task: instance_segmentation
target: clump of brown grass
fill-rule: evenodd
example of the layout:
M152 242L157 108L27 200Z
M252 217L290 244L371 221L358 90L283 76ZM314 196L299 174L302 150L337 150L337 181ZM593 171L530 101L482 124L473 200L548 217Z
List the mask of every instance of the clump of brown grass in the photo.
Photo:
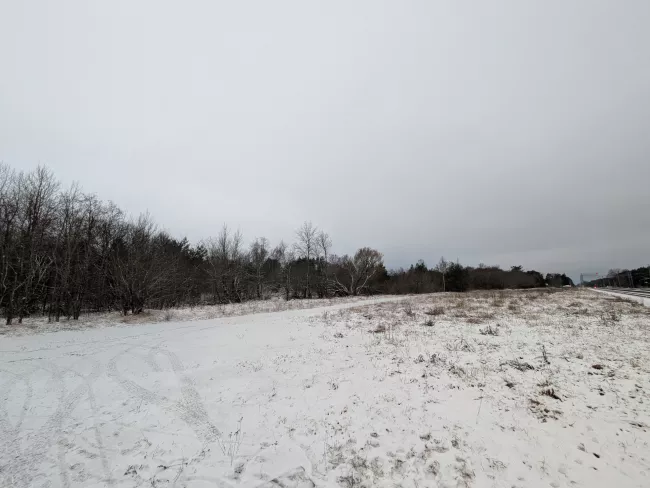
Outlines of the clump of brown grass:
M501 297L497 297L499 298L494 298L491 303L491 306L494 307L499 308L504 306L505 302L505 300Z
M472 324L480 324L490 320L492 320L496 317L495 313L482 311L476 313L476 314L467 318L465 322Z
M449 373L453 375L457 376L461 378L465 376L467 374L466 373L465 369L460 366L453 364L449 366Z
M546 388L541 391L541 394L552 398L557 400L562 401L561 397L557 394L553 388Z
M463 309L467 308L467 301L464 299L462 298L456 301L455 308L458 309Z
M485 335L498 336L499 334L498 328L490 326L488 326L483 329L479 329L479 333L482 335Z
M602 325L606 326L610 326L620 321L621 317L619 312L612 308L601 312L600 318Z
M535 370L535 367L528 363L520 360L519 359L515 359L513 360L506 361L500 364L503 365L507 365L513 367L513 368L523 372L530 370Z
M587 308L579 308L572 312L573 315L576 315L581 316L579 315L585 316L589 316L590 314L589 309Z
M125 316L121 319L123 323L137 323L150 322L152 318L152 313L145 311L134 315L133 314Z
M520 312L520 308L518 304L514 302L510 302L507 307L510 312L515 313L515 314Z
M424 312L427 315L433 316L437 316L444 315L445 311L444 307L440 306L434 306L434 307Z

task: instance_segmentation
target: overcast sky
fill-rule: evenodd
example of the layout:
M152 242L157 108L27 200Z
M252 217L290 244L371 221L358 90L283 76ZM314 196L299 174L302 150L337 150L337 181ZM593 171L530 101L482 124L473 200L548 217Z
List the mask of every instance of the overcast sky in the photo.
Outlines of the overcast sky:
M575 278L582 271L604 271L612 267L636 267L650 260L650 0L498 1L202 1L0 1L0 160L20 170L46 164L65 185L76 179L86 189L134 214L148 210L172 234L196 240L217 233L223 222L242 230L246 238L293 239L295 229L307 219L330 233L339 254L367 245L382 250L388 267L405 266L421 258L431 266L442 256L469 264L520 265L545 271L565 271Z

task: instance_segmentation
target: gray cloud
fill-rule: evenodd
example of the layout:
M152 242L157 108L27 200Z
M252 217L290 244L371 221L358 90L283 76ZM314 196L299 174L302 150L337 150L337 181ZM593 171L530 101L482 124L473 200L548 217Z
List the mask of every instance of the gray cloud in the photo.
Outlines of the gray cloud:
M295 227L308 218L332 234L337 252L349 252L365 244L383 250L388 266L404 266L422 257L432 265L441 255L467 263L519 264L547 271L579 272L647 264L650 245L650 32L650 4L645 0L584 0L571 2L400 2L384 1L330 2L98 2L4 2L0 7L0 159L19 169L46 163L62 181L79 180L84 187L136 214L147 209L174 234L185 234L194 240L216 233L223 221L241 229L247 237L292 238Z

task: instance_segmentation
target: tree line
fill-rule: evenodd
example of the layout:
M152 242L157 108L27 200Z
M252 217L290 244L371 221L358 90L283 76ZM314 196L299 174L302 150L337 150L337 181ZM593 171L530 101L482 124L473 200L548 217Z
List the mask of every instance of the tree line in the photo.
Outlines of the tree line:
M65 190L48 169L40 167L30 172L20 172L0 163L0 306L8 325L33 315L47 316L49 320L76 319L83 313L118 310L125 314L139 314L146 308L164 308L185 305L232 303L280 295L288 299L383 293L422 293L479 289L524 288L543 286L563 286L566 277L551 275L544 277L536 271L525 271L519 266L506 271L494 266L466 267L443 259L431 270L421 261L408 269L386 270L381 252L366 246L351 255L333 255L331 236L307 221L297 231L293 243L280 242L274 246L263 236L246 245L241 233L223 226L216 235L193 245L185 238L175 238L157 226L148 213L132 219L112 202L103 202L94 195L84 193L76 183Z
M597 287L607 287L607 286L628 288L639 287L650 287L650 265L630 270L628 269L614 268L609 270L606 275L594 280L583 283L584 286Z
M500 266L480 264L476 267L464 266L457 262L448 261L443 257L433 268L429 268L422 260L408 269L401 269L389 272L384 283L383 292L391 294L431 293L443 291L461 292L475 290L524 289L544 287L555 287L574 286L573 281L564 274L549 273L545 276L540 272L533 270L524 270L522 266L513 266L508 270L503 270Z

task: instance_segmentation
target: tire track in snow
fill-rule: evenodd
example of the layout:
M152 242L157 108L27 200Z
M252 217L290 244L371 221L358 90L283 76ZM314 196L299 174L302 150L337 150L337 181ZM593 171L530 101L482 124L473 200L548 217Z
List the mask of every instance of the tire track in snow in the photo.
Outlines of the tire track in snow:
M23 452L18 448L18 431L10 442L14 447L13 458L6 471L6 478L7 486L18 487L29 487L37 473L37 467L42 461L55 442L61 438L63 421L68 418L79 403L84 394L88 391L88 385L98 377L101 371L100 364L95 362L93 369L84 382L67 395L65 391L64 376L56 366L52 364L52 381L58 386L59 396L59 403L54 414L49 417L43 426L34 433L28 436L29 445ZM64 486L68 485L66 466L61 466L61 460L59 456L59 466ZM5 400L0 407L6 411Z
M98 410L93 388L93 383L88 376L84 376L77 371L72 369L65 370L80 378L87 386L87 398L91 409L92 415L93 427L92 428L100 460L104 474L104 480L108 485L112 485L115 481L112 477L98 423ZM64 487L68 488L70 484L67 465L65 461L65 452L64 448L68 446L64 445L62 432L60 432L58 441L59 453L59 467ZM95 361L90 360L98 366L100 366Z
M167 358L173 371L180 383L181 397L178 401L170 400L143 387L132 380L125 377L118 369L117 360L125 354L130 352L134 348L121 352L110 360L108 364L108 374L113 379L130 395L145 402L158 406L176 415L193 430L200 441L205 444L214 442L221 433L211 421L192 379L186 375L184 366L176 354L170 351L164 350L157 346L136 346L149 350L145 361L155 373L161 373L165 371L157 360L157 356L161 355Z
M9 460L10 455L19 451L19 442L20 428L26 411L28 407L28 398L31 398L32 387L28 377L32 372L26 374L20 375L7 371L2 371L11 375L11 379L2 385L3 398L0 402L0 438L2 441L0 444L0 461ZM24 402L20 418L16 425L12 425L6 406L6 403L14 387L18 382L22 382L26 384L29 392ZM0 464L0 473L9 469Z
M105 449L99 428L97 418L98 408L92 387L92 383L87 380L86 379L88 387L88 398L93 416L93 427L95 438L99 452L100 459L104 473L105 478L110 486L114 483L106 455Z

